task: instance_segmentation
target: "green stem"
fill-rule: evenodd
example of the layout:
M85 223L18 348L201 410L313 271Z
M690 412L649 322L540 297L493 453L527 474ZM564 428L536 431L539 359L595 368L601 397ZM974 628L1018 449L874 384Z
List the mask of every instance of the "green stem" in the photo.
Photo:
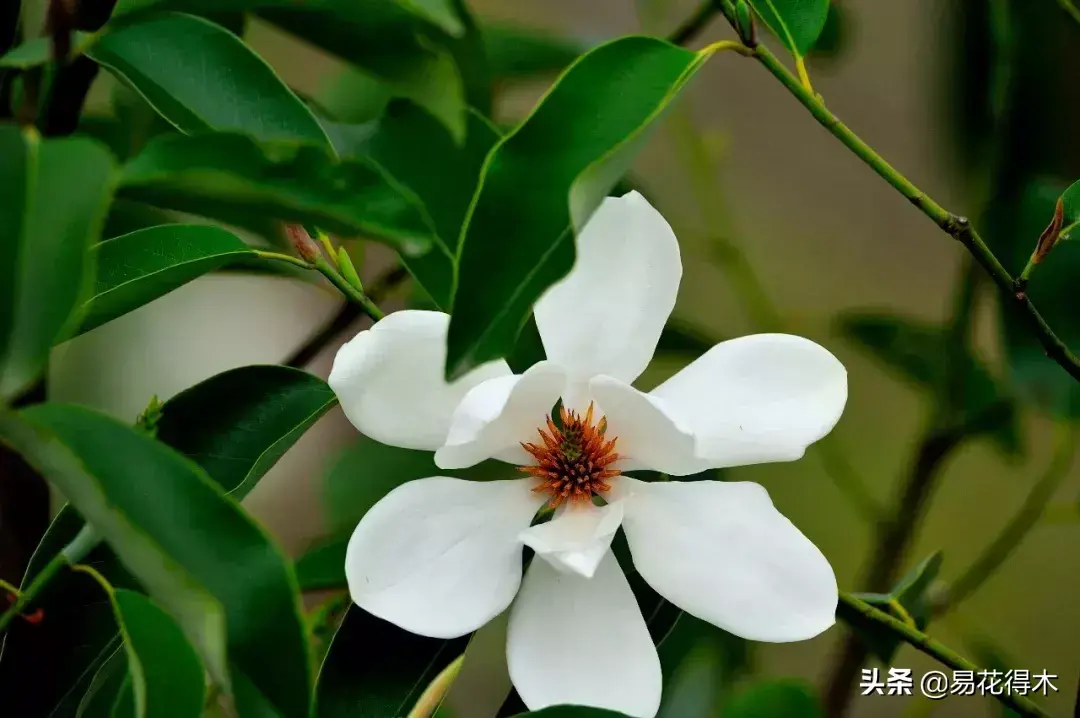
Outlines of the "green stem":
M967 218L950 213L894 168L831 112L817 95L805 88L797 77L786 68L780 60L762 44L753 49L753 56L796 97L821 125L942 229L965 247L1006 296L1021 310L1046 353L1075 379L1080 382L1080 361L1053 331L1024 292L1018 291L1016 282L971 225ZM730 24L737 28L733 6L729 0L718 0Z
M1075 438L1071 429L1060 424L1057 428L1057 446L1049 466L1031 491L1018 512L995 539L961 577L956 580L946 594L946 602L937 611L942 614L952 609L976 592L989 577L1001 566L1032 528L1036 526L1043 514L1047 505L1068 473L1075 455Z
M362 292L353 286L329 263L325 257L320 256L315 260L314 268L318 270L348 298L359 305L373 321L379 321L385 316L384 312Z
M380 321L386 314L369 297L345 280L335 267L324 257L320 256L315 259L314 263L310 263L300 258L280 253L260 250L254 250L255 255L263 259L284 262L306 269L314 269L321 273L351 301L357 304L373 321Z
M684 45L692 41L708 24L720 10L712 0L704 0L690 17L671 34L668 39L672 44Z
M16 599L12 604L0 617L0 635L15 617L23 613L52 579L63 567L73 565L82 559L99 543L101 536L87 523L69 544L52 558L34 577L26 588L16 594Z
M977 675L983 669L921 631L857 598L849 593L840 592L840 601L870 621L887 630L901 640L953 670L972 671ZM1046 712L1033 702L1021 696L1003 694L992 696L1003 704L1025 716L1049 716Z

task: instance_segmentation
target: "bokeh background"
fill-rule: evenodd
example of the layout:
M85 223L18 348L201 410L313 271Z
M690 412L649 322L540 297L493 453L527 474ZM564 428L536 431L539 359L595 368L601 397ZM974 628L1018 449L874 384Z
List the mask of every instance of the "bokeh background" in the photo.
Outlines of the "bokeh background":
M658 130L635 166L633 180L668 218L682 242L685 271L675 318L697 334L716 339L776 328L765 306L774 305L784 330L809 336L834 352L849 369L850 399L843 419L824 443L874 499L891 505L929 418L931 396L875 359L837 328L843 313L869 309L942 324L949 314L966 259L965 251L839 144L758 64L725 53L711 60ZM908 177L951 210L979 219L988 207L986 146L979 140L980 89L986 57L978 40L993 0L836 0L843 20L835 48L810 58L810 74L829 107ZM132 421L154 394L163 399L227 367L283 361L337 310L340 299L325 287L281 277L224 272L201 279L54 352L48 387L53 399L83 402ZM931 625L928 632L976 659L991 650L1013 667L1055 672L1060 693L1045 702L1059 716L1072 711L1080 668L1080 521L1080 467L1070 471L1044 520L1028 534L999 571L956 611ZM939 549L943 552L942 580L957 577L1014 514L1050 460L1053 420L1031 408L1021 418L1023 452L1008 460L985 438L967 442L947 460L904 569ZM815 450L799 462L731 470L728 477L765 484L776 503L830 558L843 588L856 591L875 533ZM337 409L320 421L260 484L245 503L294 556L325 537L336 522L324 478L357 436ZM584 47L627 33L668 34L693 10L695 3L622 0L473 0L470 4L483 21L544 32ZM1021 0L1028 30L1039 28L1016 51L1062 67L1052 105L1025 108L1071 128L1073 140L1057 148L1075 169L1080 85L1080 29L1052 0ZM255 21L246 37L290 85L309 95L363 110L363 84L352 77L343 85L341 62ZM840 627L802 644L756 647L752 676L794 676L821 686L847 629ZM936 704L914 698L856 698L853 716L996 716L1001 706L988 699L951 699ZM992 289L983 287L976 306L976 343L982 359L1003 375L1000 327ZM497 115L508 124L528 110L550 80L550 75L504 86ZM688 360L686 355L668 351L658 356L642 384L656 384ZM363 274L374 278L394 260L375 246L366 252ZM893 662L921 673L937 666L906 646ZM114 88L103 75L92 90L91 106L108 113ZM694 46L734 36L721 18L709 24ZM338 342L316 356L308 370L326 377ZM397 308L409 299L405 289L386 303ZM756 283L767 299L746 291ZM352 481L369 479L358 466ZM340 340L364 327L359 320Z

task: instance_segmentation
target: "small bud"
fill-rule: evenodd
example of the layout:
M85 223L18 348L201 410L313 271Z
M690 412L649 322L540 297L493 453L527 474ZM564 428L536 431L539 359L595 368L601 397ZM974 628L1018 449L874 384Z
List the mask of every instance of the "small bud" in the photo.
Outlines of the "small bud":
M146 408L138 416L135 423L136 428L140 429L151 436L156 437L158 425L163 415L163 409L164 405L155 394L151 399Z
M348 283L361 292L365 290L349 255L343 246L339 246L337 252L338 265L342 275Z
M301 225L297 224L286 224L285 230L290 242L297 251L301 258L310 263L314 263L319 256L319 250L317 245L305 228Z
M754 25L752 13L748 3L744 0L736 0L735 7L736 29L743 44L752 49L757 46L756 30Z

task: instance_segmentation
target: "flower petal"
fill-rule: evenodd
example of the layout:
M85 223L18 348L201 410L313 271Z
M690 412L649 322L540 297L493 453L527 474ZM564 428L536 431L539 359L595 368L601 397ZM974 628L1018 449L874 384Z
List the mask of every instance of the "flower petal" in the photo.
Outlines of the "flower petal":
M695 456L695 437L675 420L663 401L640 391L617 379L606 376L597 376L590 381L588 390L608 423L607 435L617 439L616 450L622 459L617 466L624 471L643 468L655 470L677 476L696 473L710 467Z
M683 610L745 639L779 642L803 640L819 634L834 624L838 593L835 575L826 558L791 522L776 510L764 488L754 483L712 481L647 483L625 477L619 487L626 502L624 529L637 571L660 595Z
M591 580L576 574L560 573L546 561L531 562L519 595L512 608L508 630L507 657L511 680L526 706L533 711L560 704L574 704L614 710L638 718L654 718L659 707L661 692L661 669L658 655L633 593L613 554L608 551Z
M535 463L521 445L521 441L539 441L537 428L543 426L546 416L550 414L566 384L565 371L555 363L544 361L531 366L524 374L498 377L478 384L467 393L454 412L446 442L435 454L436 465L443 469L455 469L467 467L493 457L521 465Z
M758 334L719 343L651 393L678 423L695 435L697 455L710 466L716 468L799 459L808 446L828 434L839 420L847 399L847 374L842 364L826 349L805 338L781 334Z
M492 362L477 368L452 384L447 384L443 377L449 316L441 312L406 310L393 313L359 334L341 348L335 358L328 382L338 397L345 415L360 432L382 443L408 449L435 450L445 442L454 408L470 389L483 381L512 373L504 361Z
M617 501L598 507L591 503L579 504L572 502L563 505L551 521L529 527L519 534L519 539L535 551L537 556L549 562L556 570L574 572L586 578L592 578L601 560L607 553L623 518L623 503Z
M678 242L668 223L638 192L631 192L621 197L605 199L576 238L577 261L569 274L550 288L536 303L534 313L548 359L566 367L573 380L582 384L594 375L606 374L630 383L640 375L650 361L664 325L674 306L682 272Z
M345 570L352 599L360 607L411 632L431 637L448 638L463 635L485 624L510 604L521 582L522 544L516 538L545 500L533 493L528 479L487 482L473 482L444 476L409 481L390 492L361 519L348 544Z

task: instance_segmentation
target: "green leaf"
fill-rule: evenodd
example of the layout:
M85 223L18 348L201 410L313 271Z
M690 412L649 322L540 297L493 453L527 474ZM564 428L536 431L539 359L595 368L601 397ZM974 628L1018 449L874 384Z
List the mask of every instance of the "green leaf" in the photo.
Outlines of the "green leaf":
M573 237L626 170L646 138L648 130L707 59L710 52L695 53L654 38L630 37L613 41L582 56L561 77L529 117L491 151L463 232L448 340L446 375L454 379L486 361L509 356L537 298L551 285L570 272L575 256Z
M34 130L21 131L14 126L0 126L0 257L0 401L18 394L40 374L52 345L67 338L79 320L77 314L89 290L94 272L89 247L98 238L114 183L114 166L107 149L84 137L42 141Z
M85 316L78 332L88 331L140 307L207 273L241 257L254 255L253 251L242 241L230 232L215 226L170 224L141 230L102 242L93 248L98 268L94 292L85 309Z
M853 29L851 25L851 10L835 3L830 3L825 23L810 52L811 57L829 60L837 58L850 46Z
M91 568L83 568L97 580L106 594L119 627L126 658L126 668L135 704L134 716L160 718L190 718L201 714L205 699L206 689L202 664L180 628L166 613L149 599L136 591L113 588L104 577Z
M152 140L140 154L125 167L119 191L122 196L158 206L211 217L227 223L241 224L252 215L315 226L337 234L382 240L404 255L417 256L432 246L434 230L419 201L370 160L353 158L338 162L321 148L290 144L257 144L250 138L238 134L221 133L194 137L166 136Z
M560 72L570 65L587 47L582 43L539 32L530 28L494 23L485 23L482 28L482 36L487 53L492 75L497 81L507 81Z
M895 315L864 312L843 314L837 323L840 333L890 369L899 377L912 383L948 405L949 410L963 421L978 420L972 431L986 434L1005 456L1014 458L1023 454L1019 409L1014 406L1008 389L973 352L970 347L959 348L950 338L946 328ZM956 365L950 365L950 358L958 349L962 352ZM998 412L992 411L994 406L1008 407Z
M1060 241L1070 240L1080 236L1080 179L1067 188L1061 195L1061 199L1063 207L1063 221L1059 236Z
M750 5L768 27L785 45L794 54L802 58L810 52L824 29L829 11L829 0L748 0Z
M157 112L183 132L194 133L210 130L244 132L260 140L300 140L328 147L328 140L311 112L281 81L266 62L253 52L236 36L212 22L188 14L167 12L110 28L86 51L89 56L140 93Z
M912 619L919 630L923 630L932 616L932 606L929 599L928 590L940 571L943 556L940 551L926 558L907 573L888 594L866 593L855 595L865 602L902 620ZM894 634L869 621L861 614L841 602L837 611L838 617L847 622L873 653L887 666L902 642ZM906 617L896 610L896 602L908 613Z
M385 0L310 0L304 3L278 2L261 7L258 14L282 29L350 62L381 79L395 96L412 100L436 117L459 142L464 137L466 128L466 103L462 76L449 45L452 38L429 20L430 14L414 12L416 0L405 2Z
M345 588L347 584L344 572L346 551L350 535L344 536L321 543L305 552L297 561L295 566L298 582L302 591Z
M318 676L316 692L316 718L354 718L358 716L404 716L408 713L427 685L450 663L463 653L469 641L469 635L449 640L429 638L413 634L375 617L354 605L349 609L331 644Z
M325 381L303 371L282 366L246 366L227 371L203 381L173 397L162 406L157 426L157 438L196 462L228 493L238 500L245 496L295 442L338 401Z
M100 585L85 573L64 572L56 576L35 604L47 619L35 626L17 620L8 628L0 655L0 695L6 696L5 708L18 716L73 716L81 700L109 657L120 648L116 624L108 601L104 599ZM78 534L84 523L69 504L58 513L33 554L22 582L23 587ZM103 545L93 550L83 561L93 566L114 586L135 589L139 585L122 566L108 547ZM34 691L22 690L25 685L35 685Z
M1080 385L1063 369L1047 356L1031 328L1030 321L1007 297L1001 303L1003 336L1006 358L1011 377L1020 395L1044 411L1065 418L1080 418ZM1017 194L1001 198L992 204L985 222L987 243L1006 268L1016 275L1025 267L1040 235L1053 216L1057 200L1066 190L1065 184L1049 179L1041 179L1029 183ZM1026 288L1026 293L1058 337L1075 351L1080 351L1080 318L1075 309L1079 297L1077 278L1080 274L1080 242L1067 241L1059 243L1034 272Z
M446 311L450 309L454 259L464 218L478 183L485 157L499 138L497 130L477 113L469 113L466 140L459 144L427 113L413 104L402 101L391 104L381 119L346 149L338 147L342 156L368 156L390 173L398 183L409 189L424 205L433 223L440 241L436 249L420 257L403 259L407 267L439 307Z
M195 465L145 434L86 408L70 405L40 404L14 415L0 415L0 436L63 493L100 534L147 591L178 623L201 657L208 672L219 685L238 688L236 696L240 716L250 715L249 695L287 718L307 716L311 696L309 659L295 579L287 563L262 530Z
M52 39L48 36L42 36L27 41L13 48L0 57L0 68L11 68L25 70L42 65L52 60ZM95 34L78 31L71 34L72 56L80 53L95 40Z
M746 689L733 698L725 707L722 713L722 718L774 718L780 716L787 718L822 718L825 714L812 688L801 681L786 679L759 683Z

